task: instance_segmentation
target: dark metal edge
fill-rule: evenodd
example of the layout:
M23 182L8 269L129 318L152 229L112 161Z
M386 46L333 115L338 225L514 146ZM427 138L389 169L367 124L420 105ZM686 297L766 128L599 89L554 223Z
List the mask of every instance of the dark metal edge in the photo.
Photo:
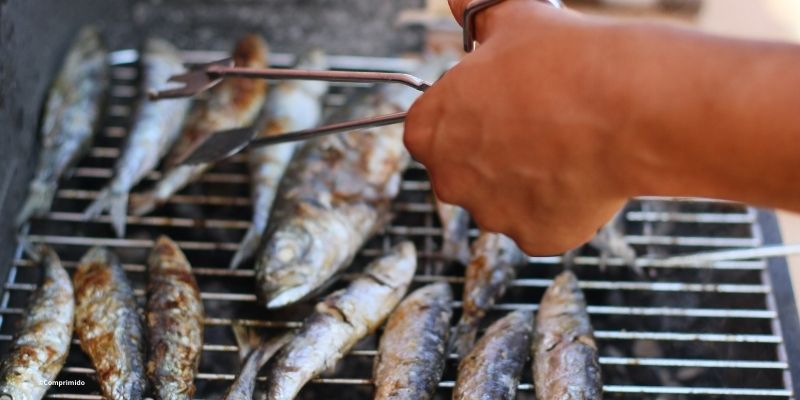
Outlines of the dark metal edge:
M786 257L773 257L768 260L767 268L776 309L780 323L782 340L785 349L787 362L789 366L790 385L795 395L800 393L800 336L800 320ZM758 209L758 220L763 236L764 245L775 245L783 243L777 219L773 210Z

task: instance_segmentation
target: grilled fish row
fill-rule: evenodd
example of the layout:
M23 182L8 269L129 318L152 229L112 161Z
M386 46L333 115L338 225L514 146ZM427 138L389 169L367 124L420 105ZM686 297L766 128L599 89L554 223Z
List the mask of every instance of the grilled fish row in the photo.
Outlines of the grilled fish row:
M115 254L101 247L91 248L82 259L73 278L75 290L75 332L81 347L93 364L103 396L112 399L139 399L143 397L149 378L158 399L190 399L194 390L193 381L202 348L203 312L198 288L186 258L174 242L162 236L157 241L149 259L146 316L146 326L142 321L133 292L121 264ZM149 361L145 364L145 335L149 345ZM61 312L69 317L71 333L71 310Z

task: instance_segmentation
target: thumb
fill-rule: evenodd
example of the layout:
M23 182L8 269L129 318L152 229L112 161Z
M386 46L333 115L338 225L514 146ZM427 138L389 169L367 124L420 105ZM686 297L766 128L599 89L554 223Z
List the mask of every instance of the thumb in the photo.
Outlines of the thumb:
M437 83L420 96L410 108L405 120L404 131L404 144L414 159L427 166L430 161L432 161L434 139L438 128L438 120L442 110L438 87L440 82Z
M463 17L464 11L468 4L471 0L448 0L449 5L452 13L454 17L459 24L463 26Z

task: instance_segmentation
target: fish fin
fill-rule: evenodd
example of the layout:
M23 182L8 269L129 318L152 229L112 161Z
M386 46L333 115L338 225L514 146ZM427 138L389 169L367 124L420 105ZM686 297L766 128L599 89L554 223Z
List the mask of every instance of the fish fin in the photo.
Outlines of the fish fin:
M30 191L26 200L22 208L15 221L17 227L20 227L32 217L37 216L42 216L50 210L57 188L55 183L47 183L34 181L30 186Z
M232 269L236 269L243 261L247 260L253 256L261 242L262 235L252 224L248 229L230 263L229 268Z
M127 209L128 197L128 192L118 193L113 193L108 187L100 193L92 204L88 207L84 213L84 220L89 220L95 218L108 209L111 217L112 225L118 237L124 237L125 231Z
M449 353L456 353L459 360L464 358L473 348L477 334L477 325L461 320L453 330L451 336L449 347Z
M249 354L261 344L262 340L260 336L255 330L246 326L239 321L233 321L231 326L234 334L238 349L239 355L241 361L245 360Z
M130 206L132 215L142 216L150 213L163 203L156 198L155 191L149 191L142 194L136 194L130 198Z
M276 336L262 342L258 349L259 353L258 364L259 368L267 363L272 356L276 354L279 350L291 340L294 335L294 332L289 332Z

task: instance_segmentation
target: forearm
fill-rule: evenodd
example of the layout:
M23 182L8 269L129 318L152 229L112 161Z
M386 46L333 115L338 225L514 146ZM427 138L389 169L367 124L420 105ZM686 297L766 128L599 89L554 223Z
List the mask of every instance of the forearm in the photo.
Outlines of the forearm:
M627 51L636 63L635 73L630 73L631 103L632 116L620 136L620 146L630 149L628 168L635 173L630 189L637 194L709 196L743 201L766 206L800 210L800 46L725 39L672 29L640 25L620 28L616 35L629 35Z

